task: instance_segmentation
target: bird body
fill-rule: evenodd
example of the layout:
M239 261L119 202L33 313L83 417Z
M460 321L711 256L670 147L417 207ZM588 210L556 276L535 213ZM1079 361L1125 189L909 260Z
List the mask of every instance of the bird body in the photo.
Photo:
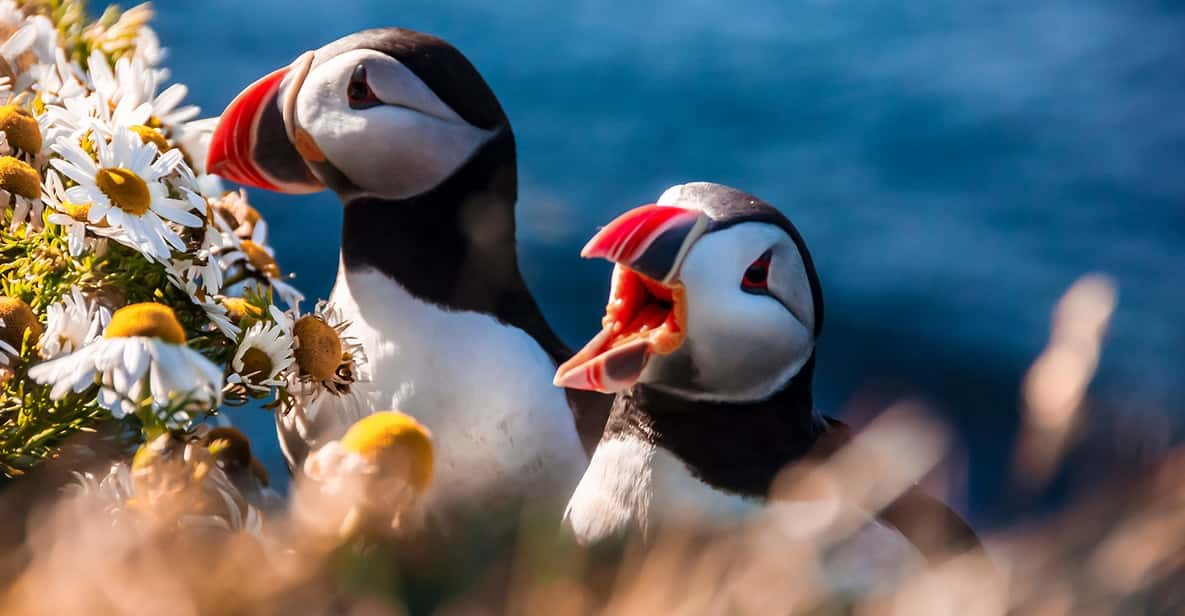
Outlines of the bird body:
M550 380L555 365L530 334L479 312L450 311L416 298L375 269L348 271L342 268L330 299L351 323L351 331L365 346L373 375L372 387L378 408L398 408L420 419L431 431L437 446L438 478L430 499L452 502L490 502L499 490L509 494L526 493L551 480L560 482L554 489L571 488L586 463L562 389L537 386Z
M290 464L297 468L310 449L337 437L362 413L395 407L414 416L432 432L437 451L435 480L428 501L476 506L558 491L569 494L587 461L564 390L553 387L548 376L570 353L551 329L529 291L518 268L514 220L517 197L517 168L514 135L497 99L470 61L444 40L410 30L388 28L358 32L301 55L289 66L259 80L231 103L211 141L209 169L242 183L285 192L310 192L330 187L344 203L341 263L330 301L350 325L347 334L360 340L371 370L370 407L361 409L325 395L298 414L277 414L277 428Z
M585 247L582 256L606 258L616 264L602 332L556 371L556 384L617 394L601 440L564 516L568 527L581 543L595 543L632 530L648 534L663 524L731 525L772 516L782 529L803 524L810 510L832 511L845 503L783 498L774 487L784 469L803 463L823 463L849 443L847 426L816 411L812 394L816 340L822 329L823 301L818 277L803 238L785 215L756 197L722 185L700 182L672 187L654 204L633 209L606 225ZM878 513L856 511L862 544L878 553L938 558L979 544L973 532L950 508L909 485L902 496Z

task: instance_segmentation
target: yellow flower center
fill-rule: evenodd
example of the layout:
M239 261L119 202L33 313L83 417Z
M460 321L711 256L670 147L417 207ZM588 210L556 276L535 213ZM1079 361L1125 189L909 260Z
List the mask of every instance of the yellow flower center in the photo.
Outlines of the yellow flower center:
M151 128L159 130L163 127L163 124L159 117L152 115L147 119L147 126Z
M258 271L269 277L277 278L281 275L281 271L275 259L270 255L258 244L250 240L243 240L240 247L254 268Z
M79 144L82 150L92 158L96 158L96 144L93 138L93 131L88 130L80 137Z
M38 199L41 194L41 178L39 172L28 164L12 156L2 156L0 160L0 188L17 195L30 199Z
M205 437L208 450L223 469L229 471L241 470L249 467L253 458L249 441L241 431L232 427L218 427L210 430Z
M340 441L342 447L380 465L388 461L402 459L408 463L409 481L418 492L422 494L431 482L434 466L434 453L429 430L408 415L394 410L374 413L354 423Z
M294 352L295 359L302 372L322 381L332 379L342 359L342 342L337 332L323 321L311 315L307 315L296 322L294 326L294 334L298 342Z
M30 337L34 340L40 337L42 328L30 306L20 299L0 295L0 339L18 350L21 349L22 343L26 330L30 331Z
M82 222L87 222L91 205L90 203L78 204L63 200L60 204L61 209L69 216L75 220Z
M153 337L175 344L183 344L187 341L184 331L171 308L161 304L146 302L126 306L116 311L112 316L111 320L104 333L104 338Z
M125 212L137 216L141 216L147 212L151 203L151 197L146 182L132 171L122 168L102 168L96 174L95 183L103 193L108 196L114 205Z
M0 131L4 132L10 145L27 153L40 153L43 143L43 138L36 118L27 110L14 102L0 107Z
M243 368L241 373L254 383L258 383L268 378L273 368L273 364L270 357L262 350L256 347L251 347L245 351L242 357Z
M263 317L263 309L242 298L233 297L229 297L221 300L222 305L227 309L228 316L236 322L239 322L245 319L257 319Z
M143 125L134 125L129 128L140 137L143 143L151 143L155 144L161 153L168 151L171 147L162 133L155 128Z

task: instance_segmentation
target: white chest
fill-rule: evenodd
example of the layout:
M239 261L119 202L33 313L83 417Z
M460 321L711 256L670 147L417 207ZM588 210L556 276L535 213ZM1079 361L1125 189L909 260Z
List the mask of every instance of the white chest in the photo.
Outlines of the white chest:
M829 546L819 561L825 582L838 592L876 589L899 579L925 564L920 554L899 532L876 523L870 515L837 501L821 500L768 503L718 490L698 479L672 453L635 438L620 438L600 443L570 501L564 518L578 541L588 545L634 529L645 534L659 522L702 527L727 527L759 534L762 540L757 544L766 556L774 554L777 560L790 561L795 554L812 556L820 546Z
M348 332L361 340L371 367L375 405L380 409L398 409L414 416L432 431L437 454L434 498L446 501L479 499L495 490L511 495L538 488L572 489L586 462L564 393L550 384L554 367L549 357L528 334L480 313L447 311L416 298L375 270L339 274L331 299L353 323Z
M715 524L742 521L762 509L762 501L718 490L694 476L684 463L666 450L632 437L622 437L600 442L569 504L565 516L570 528L582 543L592 543L631 529L646 532L658 522L671 522L686 524Z

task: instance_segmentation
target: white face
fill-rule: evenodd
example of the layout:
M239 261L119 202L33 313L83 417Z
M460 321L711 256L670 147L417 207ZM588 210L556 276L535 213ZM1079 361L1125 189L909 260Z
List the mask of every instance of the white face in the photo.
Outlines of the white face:
M813 352L815 318L811 289L804 262L793 240L780 227L760 222L748 222L705 234L690 249L677 276L686 289L687 336L682 346L669 356L653 356L639 381L691 398L735 402L761 400L777 392L801 369ZM768 253L769 261L764 285L742 285L747 269Z
M439 185L475 154L495 134L466 123L408 68L393 58L374 50L359 49L344 53L313 68L299 87L292 111L296 126L310 136L327 161L365 194L392 199L409 198ZM357 94L359 66L372 96L367 103L351 95L351 85Z

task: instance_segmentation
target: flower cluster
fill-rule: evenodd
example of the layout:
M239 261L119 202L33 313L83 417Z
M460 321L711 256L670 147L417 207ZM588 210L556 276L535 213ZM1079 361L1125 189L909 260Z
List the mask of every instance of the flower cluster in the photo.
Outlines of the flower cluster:
M110 9L91 22L79 0L0 0L0 476L16 476L53 454L66 436L110 422L121 422L137 436L129 446L168 433L193 433L194 426L223 407L261 400L270 408L304 408L328 396L358 398L366 375L365 358L334 306L320 303L309 313L300 312L301 295L282 272L268 241L268 225L240 192L227 192L202 167L214 121L197 119L200 110L185 104L186 86L167 83L163 49L147 23L152 11L147 4L122 12Z

